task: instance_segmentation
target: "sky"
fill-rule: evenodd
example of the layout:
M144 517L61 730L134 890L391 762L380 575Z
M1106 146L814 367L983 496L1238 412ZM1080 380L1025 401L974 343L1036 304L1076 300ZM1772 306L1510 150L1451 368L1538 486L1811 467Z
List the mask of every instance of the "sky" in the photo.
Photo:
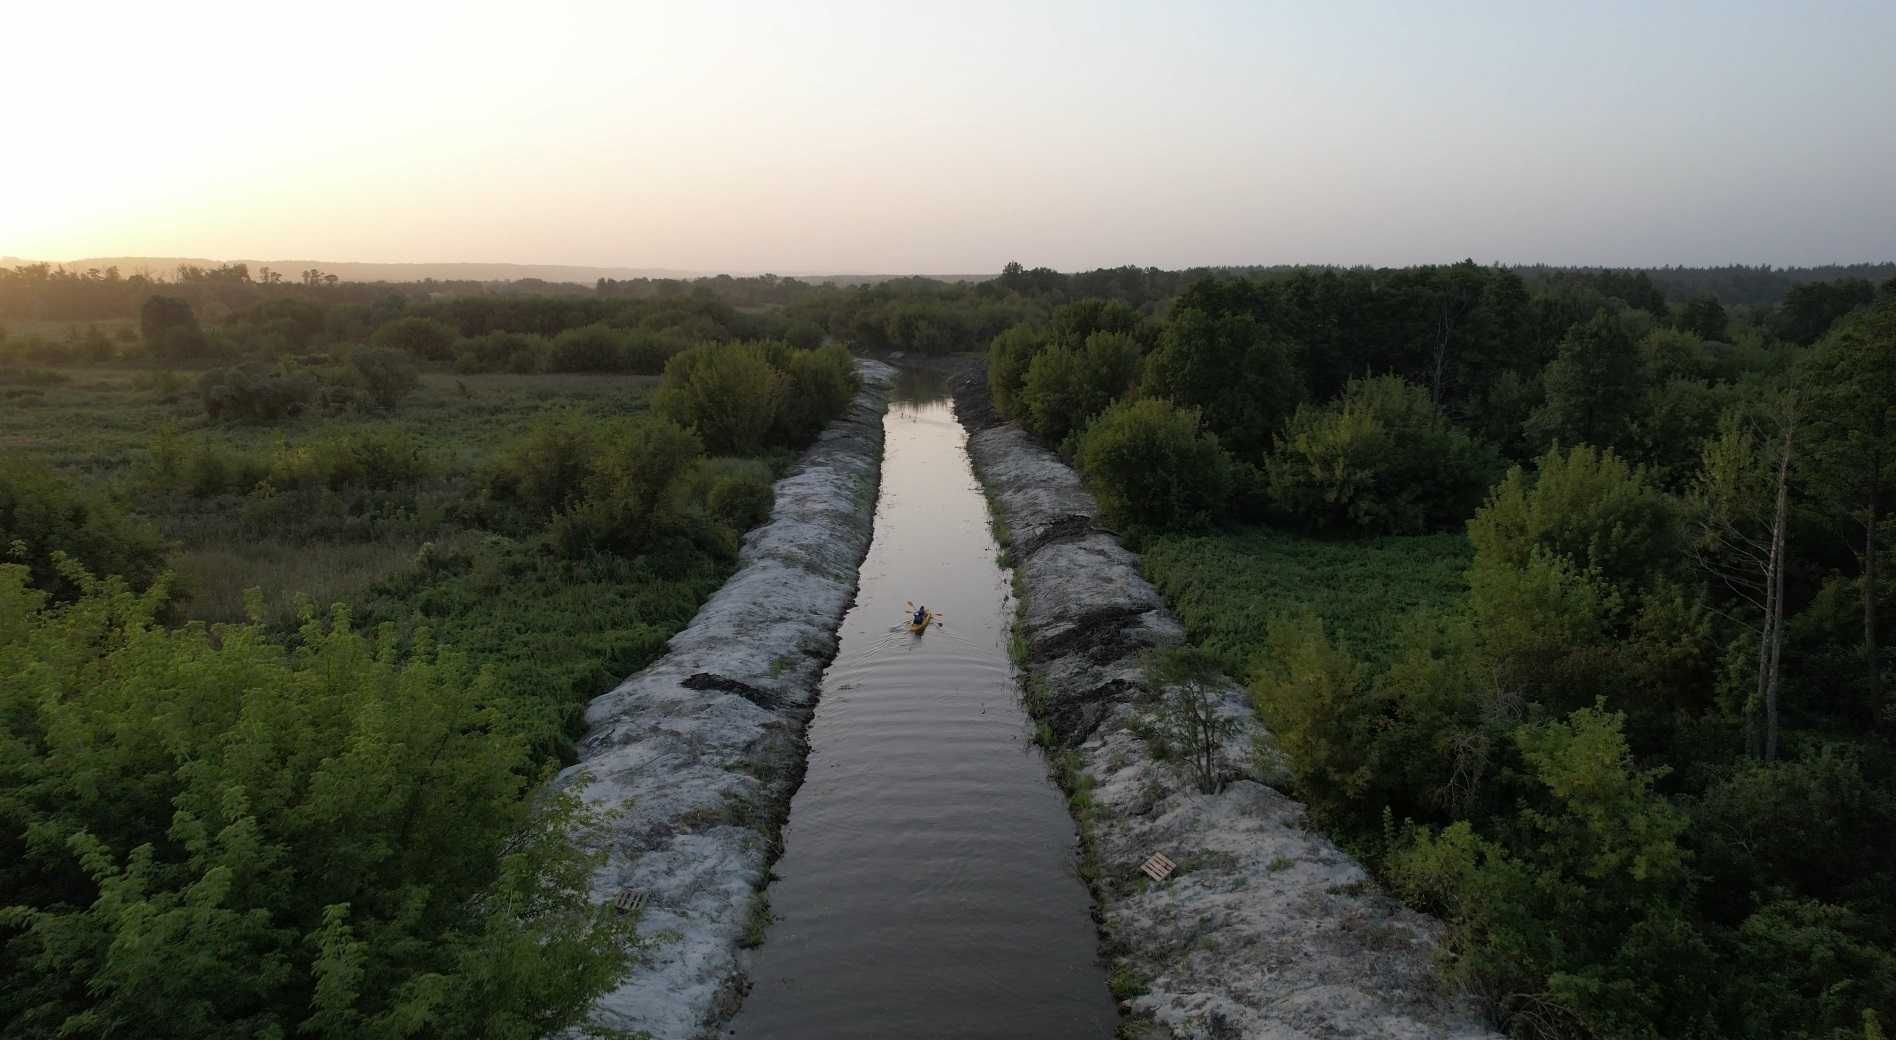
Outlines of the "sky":
M1061 268L1297 263L1396 265L1451 260L1619 265L1843 262L1896 259L1896 2L1459 2L867 3L242 2L28 3L7 4L8 150L0 158L0 254L54 260L126 255L591 264L775 273L986 273L1012 260Z

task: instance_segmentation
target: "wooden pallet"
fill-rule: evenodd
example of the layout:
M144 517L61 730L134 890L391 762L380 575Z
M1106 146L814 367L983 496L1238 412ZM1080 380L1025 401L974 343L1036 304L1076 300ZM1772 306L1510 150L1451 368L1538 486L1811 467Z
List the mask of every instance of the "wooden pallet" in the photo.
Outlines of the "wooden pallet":
M1156 853L1143 863L1140 869L1154 881L1165 881L1176 868L1176 864L1162 853Z
M641 911L646 905L648 901L648 895L645 891L628 888L621 890L615 899L613 905L615 910L622 915Z

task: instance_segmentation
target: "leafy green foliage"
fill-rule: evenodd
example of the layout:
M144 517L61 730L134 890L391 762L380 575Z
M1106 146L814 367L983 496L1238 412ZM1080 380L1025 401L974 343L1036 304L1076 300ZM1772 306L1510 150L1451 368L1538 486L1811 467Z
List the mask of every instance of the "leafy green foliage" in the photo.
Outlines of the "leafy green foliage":
M154 600L85 578L86 594L65 608L49 609L18 566L0 566L0 706L9 751L5 802L8 990L3 1003L12 1036L104 1035L131 1027L148 1036L354 1035L375 1036L506 1034L578 1024L592 996L617 980L632 950L628 926L591 906L586 883L593 863L566 836L591 820L569 794L536 819L521 796L533 779L525 734L510 727L493 671L476 669L465 655L420 645L408 655L351 628L346 615L305 625L295 651L273 645L250 627L167 629L154 623Z
M1708 951L1677 910L1689 886L1688 858L1679 841L1687 819L1652 789L1664 770L1640 770L1633 763L1616 715L1587 707L1560 721L1518 727L1511 738L1537 789L1511 823L1528 840L1511 846L1484 839L1465 820L1438 832L1423 827L1409 830L1388 858L1388 876L1405 897L1442 912L1449 922L1450 973L1479 994L1503 1023L1528 1036L1625 1035L1656 1027L1673 1036L1697 1027L1706 1009L1699 994L1712 977L1704 964Z
M1196 526L1206 522L1223 510L1229 487L1229 463L1216 437L1200 429L1197 410L1180 408L1164 400L1143 399L1116 404L1100 415L1080 436L1076 463L1099 502L1104 517L1130 533Z
M1683 543L1678 508L1668 496L1651 485L1644 472L1609 451L1582 445L1545 454L1532 475L1520 466L1510 470L1469 524L1469 534L1477 552L1478 562L1524 569L1537 549L1570 562L1577 570L1596 572L1612 583L1631 589L1643 587L1654 578L1676 571Z
M1214 315L1186 308L1173 314L1162 335L1159 346L1147 359L1142 385L1142 393L1201 411L1206 428L1240 458L1258 458L1271 448L1276 435L1304 396L1303 380L1294 363L1291 347L1247 315Z
M1320 408L1300 404L1267 463L1271 491L1278 509L1309 528L1378 533L1416 533L1458 526L1479 502L1500 467L1499 457L1447 422L1422 389L1394 376L1350 380L1339 400Z
M316 397L318 381L309 373L279 369L273 370L253 365L212 370L200 377L198 387L206 415L213 420L270 422L300 414Z
M709 450L721 454L748 454L760 451L783 405L786 379L770 362L763 344L703 344L678 354L667 363L654 407L675 421L698 430Z
M1011 416L1021 414L1023 404L1020 395L1025 383L1028 370L1034 359L1051 342L1051 334L1044 328L1022 324L1010 327L992 340L988 349L987 375L990 397L996 409L1003 415Z
M853 363L846 351L834 346L804 350L779 343L702 344L677 354L668 362L654 403L658 412L696 431L713 454L758 454L768 442L798 447L808 443L828 422L845 412L859 385Z
M1645 392L1644 375L1638 345L1619 318L1604 312L1573 328L1560 343L1558 355L1545 369L1542 377L1545 388L1545 403L1528 419L1529 433L1544 445L1591 445L1610 448L1624 444Z
M1079 346L1056 345L1037 354L1029 364L1020 394L1024 425L1039 436L1057 445L1130 390L1137 378L1140 361L1139 344L1124 332L1093 332Z
M1446 609L1466 595L1465 574L1472 553L1466 538L1459 534L1375 538L1352 542L1330 542L1299 538L1260 527L1248 527L1218 534L1169 534L1151 539L1142 549L1142 568L1183 622L1191 639L1217 655L1229 674L1246 675L1254 668L1253 654L1265 645L1273 621L1312 613L1352 653L1373 662L1386 662L1394 649L1401 619L1414 612Z
M1874 299L1874 289L1866 279L1845 277L1832 281L1815 281L1791 287L1786 293L1776 316L1778 331L1787 340L1802 344L1813 343L1833 326L1838 320L1857 308L1869 305Z
M596 442L597 450L586 462L583 496L554 518L547 537L561 555L572 559L593 552L610 552L628 556L638 554L673 518L675 486L703 452L697 434L668 420L647 416L607 423Z
M1225 754L1225 741L1239 731L1238 720L1224 712L1222 689L1225 682L1214 656L1194 648L1171 647L1153 652L1145 664L1149 682L1160 691L1160 709L1157 715L1166 745L1184 751L1187 774L1201 792L1213 795L1224 788L1228 766Z
M208 344L189 302L175 297L153 295L146 299L139 313L140 333L148 351L158 357L170 359L195 358L207 352Z
M413 393L419 387L419 373L403 353L393 350L374 348L358 348L350 352L349 362L355 378L376 407L386 410L396 407L402 399Z
M784 393L772 433L773 442L788 445L807 445L832 420L844 414L860 387L853 359L840 345L811 349L792 349L780 351L781 359L775 363L784 374Z
M455 349L455 370L464 373L506 372L524 374L542 370L544 356L548 351L546 342L540 337L497 329L480 336L460 340Z
M415 357L435 361L452 359L457 336L455 329L450 325L437 319L414 315L393 319L376 329L370 340L374 346L407 352Z
M151 588L166 568L163 543L151 525L128 518L122 509L96 492L88 492L40 468L18 460L0 460L0 561L25 568L25 584L48 595L56 603L71 602L82 590L61 560L68 560L91 572L120 578L141 592Z
M602 322L560 332L551 342L546 363L549 370L565 372L616 371L626 367L621 334Z

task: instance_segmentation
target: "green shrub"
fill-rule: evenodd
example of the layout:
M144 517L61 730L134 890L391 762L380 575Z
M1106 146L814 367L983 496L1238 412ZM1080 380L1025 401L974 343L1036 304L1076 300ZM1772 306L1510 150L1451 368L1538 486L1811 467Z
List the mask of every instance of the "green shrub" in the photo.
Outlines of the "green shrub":
M1056 345L1037 354L1029 364L1019 396L1023 425L1049 443L1058 444L1130 390L1137 378L1140 360L1139 345L1126 333L1096 332L1077 346Z
M1046 328L1021 324L1009 328L991 340L988 352L987 376L991 401L1000 415L1019 419L1024 413L1024 405L1020 396L1029 369L1035 357L1051 344L1051 334Z
M562 331L552 340L546 359L546 370L553 372L599 372L620 371L627 367L623 335L602 322Z
M317 396L318 381L308 372L266 368L256 365L215 369L199 378L198 389L206 413L212 420L268 422L300 415Z
M375 347L406 351L418 358L430 360L452 360L458 336L455 327L437 319L411 315L389 321L377 328L370 340Z
M201 357L209 352L209 344L188 301L179 298L154 295L145 300L140 312L140 331L148 352L157 357L168 359L183 359Z
M518 502L535 515L542 517L577 503L587 492L586 482L592 472L600 441L599 422L576 411L567 411L534 423L520 440L502 453L492 484L499 498Z
M1508 829L1532 840L1510 848L1484 839L1465 821L1438 833L1412 828L1387 860L1388 877L1405 897L1447 917L1447 967L1454 980L1483 995L1504 1023L1535 1035L1565 1035L1546 1026L1563 1021L1593 1036L1685 1035L1704 1026L1711 950L1679 914L1691 882L1681 841L1687 818L1652 789L1666 769L1639 770L1621 733L1621 716L1586 707L1560 721L1521 726L1512 740L1536 789Z
M524 374L539 371L543 364L543 356L547 351L546 343L540 337L505 331L494 331L481 336L460 340L456 347L455 371L469 374L502 372Z
M1298 794L1321 815L1335 819L1383 780L1378 774L1375 732L1383 711L1364 666L1329 640L1321 621L1307 615L1279 619L1270 625L1265 653L1250 685L1258 715L1268 726L1294 777Z
M770 465L760 459L727 457L698 458L682 478L677 492L688 508L700 510L717 523L737 535L766 519L774 502L774 481Z
M719 477L710 487L706 494L706 506L717 520L735 532L745 532L768 517L774 503L774 488L766 473L765 475L728 475Z
M813 349L823 345L825 334L821 326L806 318L797 318L789 321L784 327L783 336L784 340L794 346L804 349Z
M1165 400L1143 399L1113 405L1092 422L1080 437L1076 462L1107 520L1131 534L1200 526L1220 514L1229 491L1229 465L1216 437L1200 429L1197 410L1177 407Z
M1277 507L1308 528L1376 533L1416 533L1458 526L1472 514L1500 468L1498 455L1451 425L1434 406L1426 391L1394 375L1350 380L1341 398L1324 407L1299 406L1268 462L1269 484Z
M140 1035L158 1038L262 1036L534 1035L584 1022L593 999L623 977L635 948L631 920L598 912L588 882L600 861L568 832L597 834L600 822L572 792L548 797L534 815L526 795L538 785L525 742L497 704L506 696L494 673L449 650L408 654L351 630L346 616L305 626L293 653L248 627L166 629L148 604L110 587L96 587L66 611L42 610L44 595L26 586L26 567L0 565L0 736L10 753L0 885L9 895L8 977L0 1012L21 1036L95 1034L101 1022L137 1022Z
M234 447L220 441L200 437L186 440L167 427L155 437L144 467L146 481L156 488L198 498L247 492L270 474L270 459L264 455Z
M785 378L782 403L773 432L773 440L784 446L801 447L811 442L829 422L846 411L860 386L854 361L839 344L813 350L787 349L779 366Z
M675 484L704 452L703 443L695 432L663 417L644 415L607 423L590 479L591 495L626 501L639 515L649 517L667 506Z
M143 591L151 586L166 569L164 546L152 526L129 517L124 510L102 496L61 480L48 471L17 460L0 460L0 562L25 566L27 585L62 603L77 598L82 588L57 562L61 553L92 573L123 578L132 588Z
M1595 571L1610 582L1631 592L1678 568L1683 544L1676 502L1651 484L1644 470L1629 465L1611 451L1580 444L1564 451L1556 449L1542 457L1533 476L1519 466L1512 468L1467 526L1477 553L1477 566L1491 562L1523 570L1536 548L1570 561L1580 571Z
M1483 670L1498 684L1533 701L1567 709L1589 702L1598 691L1609 689L1617 664L1609 637L1614 632L1625 604L1615 589L1593 572L1579 570L1570 559L1537 546L1523 566L1500 564L1479 555L1470 571L1470 606L1481 632Z
M352 350L349 359L354 376L364 391L377 407L386 410L396 407L401 400L419 387L419 374L407 355L399 351L371 347Z
M623 368L629 372L642 375L660 375L671 358L689 346L691 341L686 337L671 331L656 331L644 329L633 329L625 334L623 344Z
M433 468L423 451L420 441L408 432L399 429L367 427L353 430L319 439L310 446L310 455L323 482L330 489L356 488L387 492L409 487L426 477Z
M668 362L654 402L657 411L680 424L696 429L708 450L716 454L751 455L763 450L783 403L787 378L771 365L763 344L738 344L700 344L676 355Z
M1160 695L1156 716L1161 744L1182 753L1187 776L1201 793L1214 794L1224 788L1229 766L1224 753L1226 740L1238 732L1238 721L1223 711L1223 692L1226 682L1214 656L1193 648L1173 647L1153 652L1144 662L1148 680Z

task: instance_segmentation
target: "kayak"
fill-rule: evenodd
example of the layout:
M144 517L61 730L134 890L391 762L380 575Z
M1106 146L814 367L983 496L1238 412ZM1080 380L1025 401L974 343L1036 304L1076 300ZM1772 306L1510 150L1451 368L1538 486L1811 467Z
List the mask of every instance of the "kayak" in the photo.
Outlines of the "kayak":
M937 616L932 611L925 613L923 621L919 624L911 620L907 624L907 629L912 633L920 634L926 630L935 620Z

